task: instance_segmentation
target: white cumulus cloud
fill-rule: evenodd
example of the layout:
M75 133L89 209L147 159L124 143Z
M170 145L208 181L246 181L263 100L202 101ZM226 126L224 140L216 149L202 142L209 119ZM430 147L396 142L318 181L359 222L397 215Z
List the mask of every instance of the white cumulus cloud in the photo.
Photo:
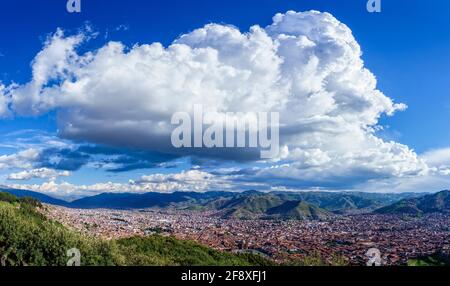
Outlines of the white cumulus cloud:
M33 179L35 178L46 179L55 180L59 177L66 177L70 176L70 172L66 171L63 171L59 172L55 170L46 168L38 168L40 169L36 169L28 170L16 173L13 173L8 176L8 180L16 180L20 181Z
M374 134L381 116L389 116L406 108L405 104L398 104L378 90L375 76L364 66L361 49L348 27L329 14L312 11L299 13L291 11L274 16L272 24L267 27L253 26L246 33L228 25L210 24L179 37L168 47L155 43L136 45L130 48L119 42L110 42L98 49L82 54L76 50L88 36L84 35L67 36L59 29L47 42L32 64L33 76L28 84L10 86L2 97L10 103L11 111L20 115L41 114L54 109L59 110L58 121L60 135L66 138L167 152L173 152L170 141L170 118L176 111L192 112L193 104L201 104L209 111L224 112L244 112L273 111L280 112L282 153L280 165L256 172L255 176L280 180L309 181L311 186L336 185L331 182L349 181L353 177L362 181L380 178L417 176L428 172L428 165L407 146L382 140Z
M35 162L39 159L40 152L37 149L31 148L13 154L0 156L0 169L13 168L17 168L24 169L31 168Z

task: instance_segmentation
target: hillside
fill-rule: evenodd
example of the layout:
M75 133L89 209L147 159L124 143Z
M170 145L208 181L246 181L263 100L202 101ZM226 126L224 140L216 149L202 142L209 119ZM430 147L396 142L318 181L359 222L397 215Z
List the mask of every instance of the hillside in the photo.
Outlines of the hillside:
M374 210L394 203L406 198L422 196L423 194L406 193L392 194L371 193L355 192L301 192L297 193L275 193L284 200L291 200L304 201L336 214L351 214L368 213Z
M211 209L219 210L224 218L247 219L261 218L270 219L320 219L331 215L331 213L305 201L291 201L274 194L265 194L252 192L248 192L229 198L220 198L209 203L206 208Z
M225 218L251 219L261 217L268 219L278 218L291 219L320 219L335 214L352 214L369 213L376 209L398 201L406 197L415 197L419 194L382 194L360 193L351 193L347 192L339 193L313 192L283 193L271 193L245 192L231 196L226 196L211 200L206 204L201 206L202 209L213 210L217 210L222 213Z
M288 201L277 207L272 208L267 211L266 214L272 217L291 219L297 219L301 220L306 219L322 219L331 215L332 214L316 206L303 201Z
M54 198L50 196L41 193L25 190L12 189L0 188L0 192L7 193L13 195L18 198L22 198L26 197L33 198L40 201L40 202L55 205L63 206L67 206L69 203L66 201Z
M276 192L266 193L254 191L249 191L240 193L226 192L207 192L203 193L191 192L159 193L154 192L141 194L125 193L105 193L68 202L52 198L43 194L30 191L6 189L1 191L10 193L20 197L32 197L45 203L73 208L88 209L102 208L107 209L148 209L146 208L189 210L209 210L221 212L224 217L229 217L247 219L263 216L269 216L266 212L270 209L292 201L301 201L319 208L327 212L335 214L351 214L370 213L380 208L391 205L405 199L412 199L425 195L412 193L392 194L362 193L356 192ZM294 212L293 217L302 216Z
M425 214L434 213L441 213L450 214L450 191L446 190L435 194L428 195L421 197L417 198L405 199L393 204L379 209L374 212L380 214L405 214L409 215L418 216Z
M261 194L242 194L223 203L218 209L224 213L224 217L228 218L249 219L255 218L260 216L265 215L268 210L274 207L281 205L283 202L280 198L274 195L268 194L263 195Z
M64 227L58 223L47 220L38 210L40 203L31 199L20 199L9 194L0 193L0 251L2 264L14 266L20 265L37 266L64 266L67 262L66 251L73 248L78 248L82 255L81 261L82 265L90 265L94 266L107 265L166 265L203 266L212 265L217 266L224 265L228 266L241 265L246 266L271 264L270 262L258 256L247 254L238 255L219 252L189 241L182 241L172 238L157 236L142 238L132 238L108 241L87 237Z

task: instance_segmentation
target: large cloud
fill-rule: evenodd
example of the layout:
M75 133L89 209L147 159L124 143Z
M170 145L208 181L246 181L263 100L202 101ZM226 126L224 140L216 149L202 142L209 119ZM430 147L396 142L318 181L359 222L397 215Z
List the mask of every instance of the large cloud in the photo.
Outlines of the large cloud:
M130 147L136 147L154 151L173 152L170 142L170 119L174 112L182 111L191 112L194 104L202 104L208 111L227 112L280 111L282 151L279 165L256 172L256 177L271 177L276 182L291 181L308 182L311 187L330 186L355 175L357 182L380 178L416 176L427 172L427 165L407 146L394 142L386 142L376 136L375 132L380 117L407 108L402 104L394 104L392 100L377 89L375 76L365 67L361 57L361 50L348 27L327 13L311 12L297 13L291 11L274 16L272 25L265 28L253 26L246 34L231 26L211 24L181 36L166 48L158 43L139 45L128 48L118 42L110 42L98 49L84 54L77 53L77 48L88 35L65 36L60 29L50 38L33 62L33 79L27 84L10 86L0 103L0 114L6 112L1 102L8 102L12 111L20 115L41 114L57 108L60 135L66 138ZM184 156L192 154L192 150L185 150ZM243 153L239 157L252 158Z

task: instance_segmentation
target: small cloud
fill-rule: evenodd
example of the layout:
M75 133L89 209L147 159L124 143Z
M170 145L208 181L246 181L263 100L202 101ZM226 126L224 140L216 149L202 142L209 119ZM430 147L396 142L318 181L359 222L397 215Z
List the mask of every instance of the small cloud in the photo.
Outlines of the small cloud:
M41 169L36 169L19 172L10 174L7 179L10 180L22 181L29 180L37 178L42 179L49 179L53 181L57 179L59 177L66 177L70 176L71 173L67 171L58 172L58 171L46 168L39 168Z
M122 24L118 26L114 29L117 31L128 31L130 29L129 25L126 25Z

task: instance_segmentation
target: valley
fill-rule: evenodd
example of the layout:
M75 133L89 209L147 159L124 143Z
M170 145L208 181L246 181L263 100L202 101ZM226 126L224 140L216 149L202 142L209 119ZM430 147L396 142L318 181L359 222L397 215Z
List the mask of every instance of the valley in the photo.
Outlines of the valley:
M349 215L331 216L318 220L268 220L258 219L248 220L224 218L216 211L137 210L75 209L51 206L48 210L47 216L71 228L89 235L110 239L154 235L172 236L182 240L191 240L224 252L247 253L259 254L279 263L292 263L316 256L324 265L337 264L364 265L367 260L365 255L367 250L374 247L380 249L384 265L405 265L409 259L441 252L450 253L450 221L449 216L441 214L428 215L421 218L410 218L397 215Z
M349 192L334 193L328 192L266 193L251 191L236 193L223 192L189 193L103 194L70 202L63 201L28 191L14 190L3 190L25 199L33 196L45 204L40 210L43 216L87 237L110 241L140 238L144 239L159 236L187 241L192 241L224 253L253 254L284 265L364 265L367 261L366 251L373 248L380 250L383 265L406 265L412 261L426 261L427 257L450 257L450 192L446 191L430 194L411 193L387 194Z

